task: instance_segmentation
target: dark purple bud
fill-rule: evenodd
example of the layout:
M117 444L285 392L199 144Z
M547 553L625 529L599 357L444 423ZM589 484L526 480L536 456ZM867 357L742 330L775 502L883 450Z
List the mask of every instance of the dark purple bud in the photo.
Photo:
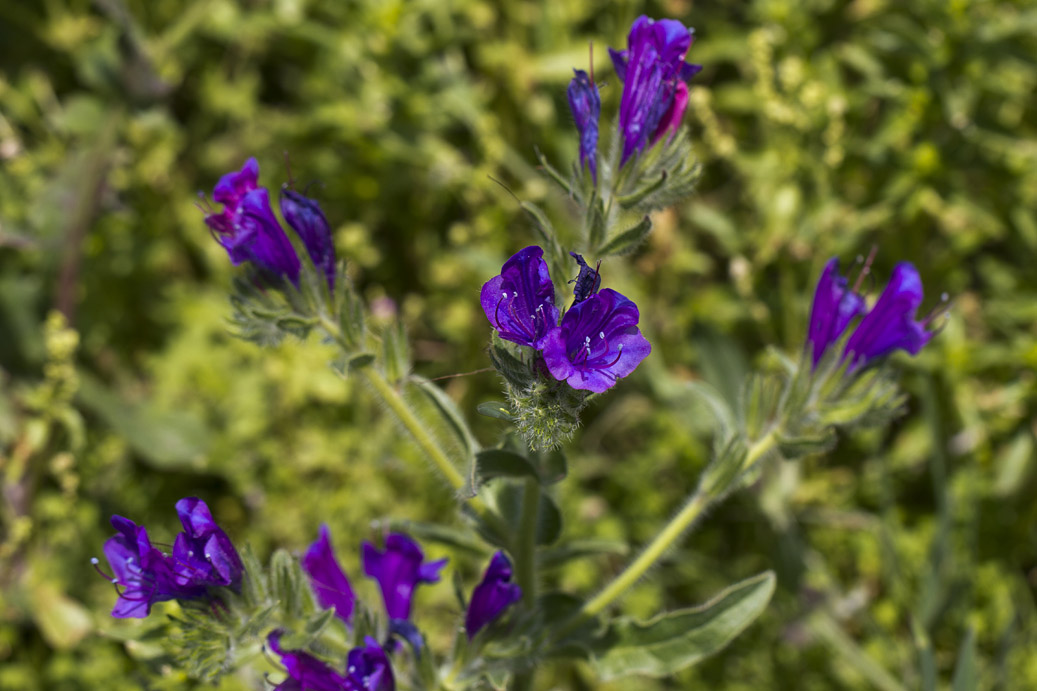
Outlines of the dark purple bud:
M597 148L599 132L599 120L601 105L599 90L584 70L574 70L575 75L568 88L567 93L570 107L580 138L580 167L588 166L595 184L597 171Z
M302 566L308 575L319 604L325 608L334 608L338 617L349 623L356 599L350 584L335 556L330 540L330 534L326 525L321 525L318 538L309 548L302 559Z
M206 214L205 221L214 233L215 238L226 249L235 266L247 260L271 274L287 278L294 283L298 282L299 260L291 243L273 213L266 188L257 186L258 166L254 158L250 158L239 171L224 175L214 189L213 200L224 205L224 210Z
M559 327L552 330L545 340L543 351L544 362L552 376L559 381L567 381L571 388L601 393L614 386L617 380L630 374L651 351L651 346L638 329L639 311L633 302L612 289L604 289L574 305L566 312Z
M278 655L289 677L275 688L279 691L349 691L365 688L353 685L347 677L337 672L326 663L307 652L282 649L280 642L283 631L277 630L268 635L267 641L272 651Z
M206 503L199 498L189 497L177 501L176 508L185 532L179 534L174 544L173 556L174 566L178 583L197 586L229 586L235 588L239 587L243 571L243 566L240 557L226 533L216 524Z
M635 153L654 143L668 131L674 131L679 125L688 101L686 82L701 70L701 66L685 63L684 58L692 43L694 30L675 20L653 20L644 15L634 21L629 34L627 50L619 51L610 48L610 54L617 74L624 85L621 101L619 122L623 140L621 166Z
M922 282L916 269L910 262L901 262L895 266L890 281L874 305L857 327L847 342L843 357L850 360L850 369L855 370L869 365L898 349L903 349L915 356L934 334L928 329L929 319L916 320L915 315L923 299Z
M467 636L470 640L485 626L498 618L513 604L522 598L522 589L512 582L512 565L503 552L498 551L494 555L480 582L473 591L466 615L465 624Z
M419 583L431 583L439 581L439 573L448 559L431 562L424 562L424 554L417 542L405 534L391 533L386 538L385 551L380 551L370 543L365 541L362 546L362 561L365 574L379 583L388 616L392 619L409 619L414 590Z
M306 248L316 268L324 273L330 287L334 289L335 271L335 255L331 230L326 218L317 201L282 186L280 198L281 213L286 222L299 236Z
M481 303L485 314L501 338L540 350L548 332L558 324L558 310L555 304L554 288L547 265L543 258L543 250L538 246L529 246L513 255L504 265L500 274L483 285L481 292Z
M838 258L832 258L826 263L816 289L810 319L808 334L808 343L812 350L812 365L816 367L827 349L840 339L852 320L866 311L865 299L849 287L847 279L838 273Z
M348 655L347 666L347 679L345 689L349 691L395 691L395 685L394 678L389 660L385 652L373 637L367 636L365 640L365 645L351 650Z
M591 269L582 256L574 252L569 253L576 261L580 267L578 276L569 283L575 283L574 290L574 305L582 301L591 295L597 292L600 287L601 282L600 271L600 260L596 268Z

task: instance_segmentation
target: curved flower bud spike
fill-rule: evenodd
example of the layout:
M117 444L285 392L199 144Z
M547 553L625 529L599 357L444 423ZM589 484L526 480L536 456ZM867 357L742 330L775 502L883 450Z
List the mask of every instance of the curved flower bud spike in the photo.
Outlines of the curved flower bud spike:
M694 30L678 21L667 19L656 21L642 15L633 24L628 36L628 48L622 52L609 48L616 74L624 84L621 100L619 122L623 143L621 166L635 153L656 142L668 131L673 131L679 126L688 102L686 82L701 70L702 66L685 63L684 59L694 39Z
M807 340L812 352L812 365L816 368L827 349L840 339L852 320L866 311L865 299L853 289L849 289L847 279L838 273L838 258L832 258L826 264L818 282L812 307Z
M346 576L336 558L330 540L330 533L326 524L322 524L319 531L319 537L309 548L301 560L302 566L309 578L319 604L325 608L334 608L338 617L344 621L349 622L356 602L356 597Z
M919 322L914 318L923 297L922 283L916 268L910 262L902 262L895 265L890 281L872 308L859 324L848 341L842 358L850 360L850 371L869 365L898 349L903 349L915 356L935 333L927 329L934 314Z
M566 381L572 388L602 393L615 385L618 379L629 375L651 351L651 346L638 329L639 313L633 302L612 289L604 289L576 304L566 312L560 326L549 333L543 349L544 361L551 375L559 381Z
M503 265L501 273L482 286L480 300L485 314L501 338L540 350L548 333L558 322L558 310L555 304L554 288L546 263L543 259L543 249L538 246L529 246L514 255Z
M595 185L597 181L597 149L599 134L599 121L601 104L599 89L586 71L574 69L574 77L566 90L570 107L580 138L579 152L581 168L585 166L589 168Z
M485 626L498 618L513 604L522 598L522 588L512 581L512 566L506 555L500 551L494 554L480 582L473 591L466 615L465 622L466 633L469 641Z
M390 619L409 619L413 595L416 586L422 583L433 583L439 580L439 573L446 564L447 559L424 563L424 554L417 542L405 534L391 532L386 538L384 551L380 551L370 543L365 541L362 546L362 558L364 573L378 582L381 590L386 610Z

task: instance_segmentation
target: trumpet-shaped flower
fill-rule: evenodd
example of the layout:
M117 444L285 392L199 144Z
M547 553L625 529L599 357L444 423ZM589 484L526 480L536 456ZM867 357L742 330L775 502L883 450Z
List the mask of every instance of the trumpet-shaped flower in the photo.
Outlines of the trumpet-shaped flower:
M923 290L920 277L915 267L909 262L902 262L895 265L890 281L872 308L855 329L846 345L843 357L850 360L850 368L855 369L866 366L898 349L903 349L915 356L935 333L928 329L930 319L916 320L916 312L923 299Z
M267 189L257 185L259 170L256 160L250 157L239 171L225 174L214 188L213 197L216 202L224 205L223 211L207 213L205 220L214 233L215 238L226 249L234 265L247 261L275 275L287 278L296 284L298 280L300 265L295 250L273 213Z
M818 282L812 307L808 333L808 342L812 350L812 360L814 368L818 365L824 353L831 345L839 340L853 319L866 311L865 299L849 287L847 279L839 274L837 258L832 258L826 264Z
M356 598L349 582L335 556L330 540L330 534L326 525L321 525L318 538L309 548L302 558L302 566L309 578L319 603L323 608L334 608L338 617L349 623L356 602Z
M447 559L424 563L424 554L417 542L405 534L391 533L386 538L384 551L379 550L369 542L364 542L362 546L362 561L365 574L378 582L388 616L392 619L409 619L413 595L416 586L422 583L431 583L439 581L439 573L446 563Z
M281 645L282 631L278 630L269 634L267 640L270 647L279 657L287 672L288 678L276 687L276 691L350 691L365 687L352 685L347 676L341 674L319 659L303 651L286 650Z
M519 251L504 264L500 274L483 285L481 292L481 303L485 314L501 338L540 350L550 330L558 324L558 310L555 304L554 288L547 265L543 258L543 250L538 246L530 246Z
M151 543L145 528L124 517L116 515L110 519L118 534L106 541L103 550L113 572L113 576L102 573L116 588L119 596L111 616L118 618L142 618L147 616L153 603L174 599L199 597L205 593L205 588L199 585L181 584L177 582L171 560ZM95 569L98 561L94 558Z
M512 566L504 552L498 551L493 556L480 582L473 591L466 615L465 622L466 632L469 639L473 638L480 630L503 614L508 608L523 597L521 587L512 582Z
M189 497L177 501L176 508L184 529L175 539L172 558L177 584L188 586L229 586L235 588L239 587L243 571L243 565L237 552L226 533L216 524L206 503L199 498Z
M687 81L701 70L701 66L685 63L684 59L694 39L692 27L685 27L680 21L665 19L656 21L642 15L634 22L629 33L627 50L619 51L610 48L610 54L618 77L624 84L621 100L619 122L623 140L621 166L635 153L654 143L668 131L673 131L679 126L688 102Z
M584 70L574 70L574 76L567 90L569 104L580 138L579 150L581 167L588 166L593 178L596 184L597 166L597 148L599 133L599 120L601 105L599 89Z
M344 688L348 691L395 691L395 682L390 663L385 651L372 637L366 636L365 645L351 650L348 655L347 664L347 680Z
M617 380L630 374L651 351L651 346L638 329L639 311L631 300L611 289L604 289L571 306L563 318L561 325L550 332L544 342L543 357L550 374L559 381L566 381L572 388L602 393L615 385Z

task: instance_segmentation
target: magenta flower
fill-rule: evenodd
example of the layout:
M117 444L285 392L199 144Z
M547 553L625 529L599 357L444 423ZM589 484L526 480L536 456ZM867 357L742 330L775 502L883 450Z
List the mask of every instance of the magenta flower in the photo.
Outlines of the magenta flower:
M864 297L849 288L847 279L838 273L838 258L832 258L826 264L817 285L811 313L808 334L808 342L812 348L812 360L814 368L818 365L824 353L831 345L839 340L853 319L867 311Z
M692 27L685 27L680 21L665 19L656 21L642 15L634 22L629 33L627 50L619 51L610 48L610 54L618 77L624 84L621 100L619 122L623 140L621 166L635 153L656 142L668 131L674 131L679 125L688 102L687 81L703 68L699 65L685 63L684 59L694 39Z
M574 76L567 90L568 101L580 138L579 150L581 167L588 166L595 184L597 171L597 148L599 132L599 120L601 105L599 89L584 70L574 70Z
M386 610L390 619L409 619L413 595L416 586L422 583L431 583L439 581L439 573L446 563L447 559L424 563L424 554L417 542L405 534L391 533L386 538L385 551L380 551L370 543L365 541L362 546L362 561L365 574L378 582L381 590Z
M499 550L493 556L480 582L473 591L466 615L465 622L467 636L470 640L485 626L498 618L513 604L521 599L522 593L521 587L512 582L512 566L506 555Z
M890 281L876 302L851 335L846 345L843 357L850 359L850 369L857 369L868 365L900 348L915 356L935 333L928 329L931 316L918 321L915 315L923 299L922 282L916 269L910 262L901 262L895 266Z
M212 230L216 239L227 251L234 265L249 261L272 274L287 278L294 283L298 282L300 264L294 248L271 210L267 188L257 186L259 170L258 164L254 158L249 158L240 171L225 174L214 188L213 197L216 202L224 205L223 211L207 213L205 221Z
M545 339L550 330L558 324L558 310L554 303L554 288L547 265L543 258L543 250L538 246L530 246L521 250L510 258L503 266L500 274L483 285L481 292L481 303L485 314L502 339L538 349L542 348Z
M330 540L330 534L327 526L322 524L320 528L318 539L310 546L302 559L302 565L308 576L320 605L325 608L334 608L338 617L349 623L356 602L356 598L349 582L335 556Z
M638 329L639 313L634 302L611 289L604 289L571 306L563 318L560 327L553 329L544 340L543 357L550 374L559 381L566 381L572 388L602 393L614 386L617 380L630 374L651 351L651 346Z
M347 677L337 672L324 662L310 654L303 651L284 650L279 643L283 632L278 630L269 634L267 641L273 652L279 655L288 675L285 681L274 688L278 691L349 691L365 688L352 685Z

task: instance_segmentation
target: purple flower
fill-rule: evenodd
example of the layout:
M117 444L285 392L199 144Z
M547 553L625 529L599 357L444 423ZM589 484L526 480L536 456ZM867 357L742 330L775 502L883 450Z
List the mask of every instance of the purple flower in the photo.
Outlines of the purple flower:
M267 640L271 649L279 655L288 675L287 679L276 687L277 691L349 691L366 688L354 684L345 676L337 672L328 665L312 655L303 651L284 650L279 642L283 632L278 630L270 633Z
M172 559L177 584L187 586L228 586L236 588L240 585L243 569L241 559L226 533L216 524L205 502L198 498L188 497L177 502L176 508L184 529L177 537L174 543Z
M509 607L522 598L522 589L516 584L512 583L512 565L503 552L499 551L494 554L480 582L473 591L466 615L465 624L468 639L472 638L485 626L496 619Z
M103 550L113 572L113 577L101 572L116 588L119 596L111 616L118 618L142 618L147 616L153 603L174 599L199 597L205 593L205 587L178 584L169 558L159 550L151 545L146 529L123 517L116 515L110 519L118 534L106 541ZM98 559L92 559L96 569Z
M573 292L574 294L574 305L584 300L591 295L597 292L601 285L600 266L600 260L598 265L595 269L591 269L582 256L574 252L569 253L576 261L580 267L578 276L569 283L575 283Z
M560 325L548 334L543 347L543 357L549 371L556 380L568 382L571 388L601 393L614 386L617 380L630 374L651 351L651 346L638 330L639 311L633 302L612 289L603 289L571 307L566 313Z
M847 279L838 273L838 258L832 258L826 264L817 285L811 313L808 334L808 342L812 348L812 361L815 369L827 348L839 340L853 319L866 311L865 299L849 287Z
M349 691L394 691L395 685L391 665L385 652L372 637L366 636L365 645L351 650L348 655L347 670L348 675L345 688Z
M558 311L554 303L554 289L547 265L543 258L543 250L538 246L529 246L513 255L504 265L500 274L483 285L481 292L481 303L485 314L501 338L540 350L548 333L558 322Z
M356 598L348 580L336 558L331 544L329 531L326 525L321 525L318 538L309 548L302 559L302 565L308 576L320 605L325 608L334 608L338 617L349 623L355 604Z
M619 78L624 84L621 100L619 121L623 139L621 166L636 152L641 151L650 143L655 143L665 132L676 129L679 125L688 101L686 82L701 70L701 66L685 63L684 58L693 41L693 29L686 27L679 21L667 19L656 21L642 15L634 22L629 33L627 50L619 51L609 48L613 64Z
M280 195L281 212L286 222L299 236L306 248L316 268L324 273L330 287L334 288L335 270L335 256L331 230L327 220L317 201L309 198L286 187L282 187Z
M596 159L599 130L599 120L601 104L599 90L584 70L574 70L575 75L568 88L567 93L570 107L580 138L580 163L589 167L594 181L596 184L597 163Z
M362 561L365 574L378 581L387 613L391 619L409 619L413 594L416 586L421 583L431 583L439 581L439 572L446 563L447 559L424 563L424 555L418 543L405 534L390 533L386 539L384 552L380 551L370 543L365 541L362 546Z
M266 188L257 186L259 169L255 158L249 158L240 171L225 174L214 188L213 197L216 202L224 205L223 211L208 213L204 220L214 232L214 237L227 250L234 266L248 260L260 268L278 276L286 277L294 283L298 282L300 264L294 248L273 213Z
M872 308L859 324L847 342L842 358L850 360L850 370L866 366L898 349L903 349L915 356L934 334L927 329L930 319L916 320L916 312L923 299L923 291L920 277L915 267L910 262L901 262L895 266L890 281Z

